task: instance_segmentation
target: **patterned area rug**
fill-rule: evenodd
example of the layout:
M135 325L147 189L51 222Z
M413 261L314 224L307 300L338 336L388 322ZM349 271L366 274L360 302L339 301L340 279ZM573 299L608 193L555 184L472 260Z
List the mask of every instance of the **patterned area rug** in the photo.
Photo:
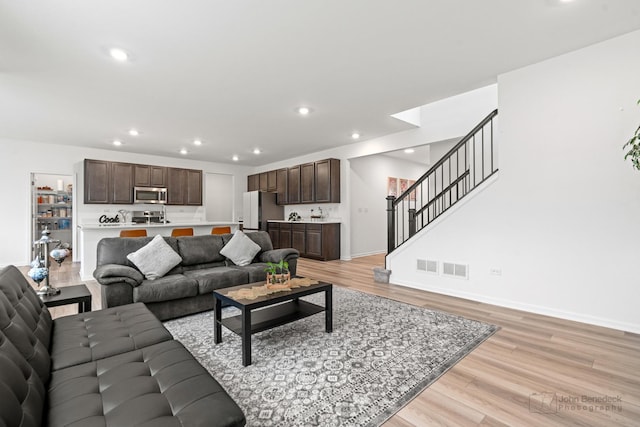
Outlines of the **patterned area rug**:
M223 343L215 345L213 339L213 311L166 322L166 326L177 340L182 342L222 385L244 411L249 426L376 426L381 424L496 331L498 327L438 311L434 311L355 291L334 287L334 329L332 333L324 333L324 314L319 314L252 336L252 366L242 367L240 337L223 327ZM302 298L323 306L324 293ZM231 307L223 309L223 317L235 315L240 311Z

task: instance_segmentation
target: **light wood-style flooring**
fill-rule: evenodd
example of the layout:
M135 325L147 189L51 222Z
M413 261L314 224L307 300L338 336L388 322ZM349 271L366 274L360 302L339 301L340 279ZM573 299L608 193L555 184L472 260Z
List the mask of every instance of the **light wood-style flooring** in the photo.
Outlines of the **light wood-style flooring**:
M640 426L640 335L495 306L394 285L379 284L373 281L372 267L384 265L384 255L375 255L347 261L323 262L299 259L298 274L407 303L447 312L498 325L502 328L386 422L385 427L419 426ZM57 265L52 266L52 286L78 284L77 265L65 263L56 276ZM96 282L90 280L87 284L92 293L94 310L100 308L100 291ZM76 313L75 305L51 309L54 316ZM590 400L608 398L612 402L595 402Z

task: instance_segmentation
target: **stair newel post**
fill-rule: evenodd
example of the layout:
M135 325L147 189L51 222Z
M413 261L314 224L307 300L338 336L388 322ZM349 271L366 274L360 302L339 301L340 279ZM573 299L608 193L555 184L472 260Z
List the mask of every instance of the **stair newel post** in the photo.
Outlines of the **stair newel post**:
M409 237L413 236L416 232L416 209L414 208L409 208L408 211L408 227Z
M394 204L396 197L391 195L386 197L387 203L387 212L388 234L388 248L387 253L391 253L395 248L395 244L396 238L395 233L396 229L395 220L395 211Z

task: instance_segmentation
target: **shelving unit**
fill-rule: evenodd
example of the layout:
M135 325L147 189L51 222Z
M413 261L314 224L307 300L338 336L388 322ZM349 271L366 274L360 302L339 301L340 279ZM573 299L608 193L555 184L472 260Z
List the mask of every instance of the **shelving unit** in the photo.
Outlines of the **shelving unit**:
M34 211L33 215L34 219L34 233L37 239L46 226L51 232L50 238L72 245L72 232L73 228L72 213L72 194L66 191L44 190L35 190Z

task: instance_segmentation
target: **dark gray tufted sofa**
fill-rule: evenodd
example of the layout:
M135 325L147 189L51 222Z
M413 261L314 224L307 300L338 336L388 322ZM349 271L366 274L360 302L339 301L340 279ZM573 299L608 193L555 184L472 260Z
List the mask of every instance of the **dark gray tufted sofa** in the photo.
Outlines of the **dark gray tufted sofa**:
M135 302L143 302L159 319L164 320L213 309L214 303L212 292L217 289L266 280L266 262L278 262L282 259L288 262L292 276L296 274L298 251L292 248L274 250L268 232L258 231L245 234L262 248L249 266L238 266L219 253L231 238L232 234L174 237L164 237L165 241L181 256L182 262L163 277L155 280L145 280L141 272L127 259L127 255L138 250L151 241L152 237L132 238L104 238L97 244L97 267L93 274L101 287L103 309Z
M141 303L53 319L20 271L11 265L0 270L0 426L106 426L244 426L244 414L218 383Z

